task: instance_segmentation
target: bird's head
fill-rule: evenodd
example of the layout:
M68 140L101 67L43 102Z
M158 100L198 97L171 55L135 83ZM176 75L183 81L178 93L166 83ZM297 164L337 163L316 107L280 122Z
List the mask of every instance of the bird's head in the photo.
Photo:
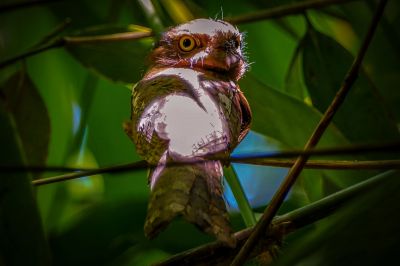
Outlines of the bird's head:
M190 68L218 75L223 75L235 80L239 80L247 69L248 65L243 54L243 39L242 35L237 28L226 22L220 20L204 19L196 19L184 24L174 27L162 34L161 38L151 55L151 61L155 66L166 67L164 66L175 67Z

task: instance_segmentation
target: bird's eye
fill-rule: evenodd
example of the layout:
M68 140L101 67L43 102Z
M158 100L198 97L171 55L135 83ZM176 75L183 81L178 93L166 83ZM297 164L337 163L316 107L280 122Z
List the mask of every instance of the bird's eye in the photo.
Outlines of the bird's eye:
M186 35L186 36L181 37L179 41L179 47L182 51L187 52L192 51L195 47L196 43L194 38Z

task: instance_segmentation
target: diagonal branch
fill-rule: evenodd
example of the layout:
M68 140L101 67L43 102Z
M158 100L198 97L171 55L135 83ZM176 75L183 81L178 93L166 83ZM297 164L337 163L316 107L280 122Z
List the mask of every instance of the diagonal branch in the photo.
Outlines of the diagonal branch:
M259 21L261 20L281 18L286 16L293 15L301 14L305 11L311 9L320 9L332 5L343 4L360 0L311 0L309 1L302 1L291 4L279 6L257 12L241 15L225 19L229 22L233 24L241 24Z
M380 174L369 179L344 189L315 202L280 216L274 218L272 225L268 231L264 231L266 237L279 235L282 237L317 221L327 217L346 205L346 203L360 195L372 189L386 181L395 174L399 174L399 171L389 171ZM219 242L212 242L174 255L166 260L152 266L183 265L215 265L216 261L220 265L226 265L234 255L238 252L238 248L234 249L225 246ZM238 244L242 243L249 237L254 228L248 228L235 233ZM270 246L264 246L262 251L270 249Z
M383 14L387 1L388 0L381 0L378 5L377 9L371 23L366 36L356 57L343 82L341 87L330 105L306 144L304 150L308 150L316 146L324 132L330 123L333 117L345 99L347 95L358 76L362 62L377 27L379 21ZM265 211L262 217L255 227L255 228L251 235L245 243L233 261L231 265L236 266L243 265L252 250L270 224L273 218L277 212L287 194L301 172L305 164L309 157L308 155L300 155L297 159L285 179L280 186Z

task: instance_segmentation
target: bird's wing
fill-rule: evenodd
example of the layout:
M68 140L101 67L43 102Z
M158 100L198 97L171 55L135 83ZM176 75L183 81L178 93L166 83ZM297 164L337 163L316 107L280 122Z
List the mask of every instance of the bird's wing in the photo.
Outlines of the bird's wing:
M238 101L240 106L241 114L241 131L237 142L241 142L244 137L246 136L250 129L250 125L252 120L252 114L249 103L241 91L239 89L238 97Z

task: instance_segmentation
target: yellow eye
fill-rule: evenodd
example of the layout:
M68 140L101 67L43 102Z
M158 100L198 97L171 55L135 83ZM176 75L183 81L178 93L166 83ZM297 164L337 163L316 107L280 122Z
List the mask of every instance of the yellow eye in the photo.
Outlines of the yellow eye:
M188 52L194 49L196 44L195 39L193 37L185 35L186 36L181 37L179 41L179 47L182 51L187 52Z

